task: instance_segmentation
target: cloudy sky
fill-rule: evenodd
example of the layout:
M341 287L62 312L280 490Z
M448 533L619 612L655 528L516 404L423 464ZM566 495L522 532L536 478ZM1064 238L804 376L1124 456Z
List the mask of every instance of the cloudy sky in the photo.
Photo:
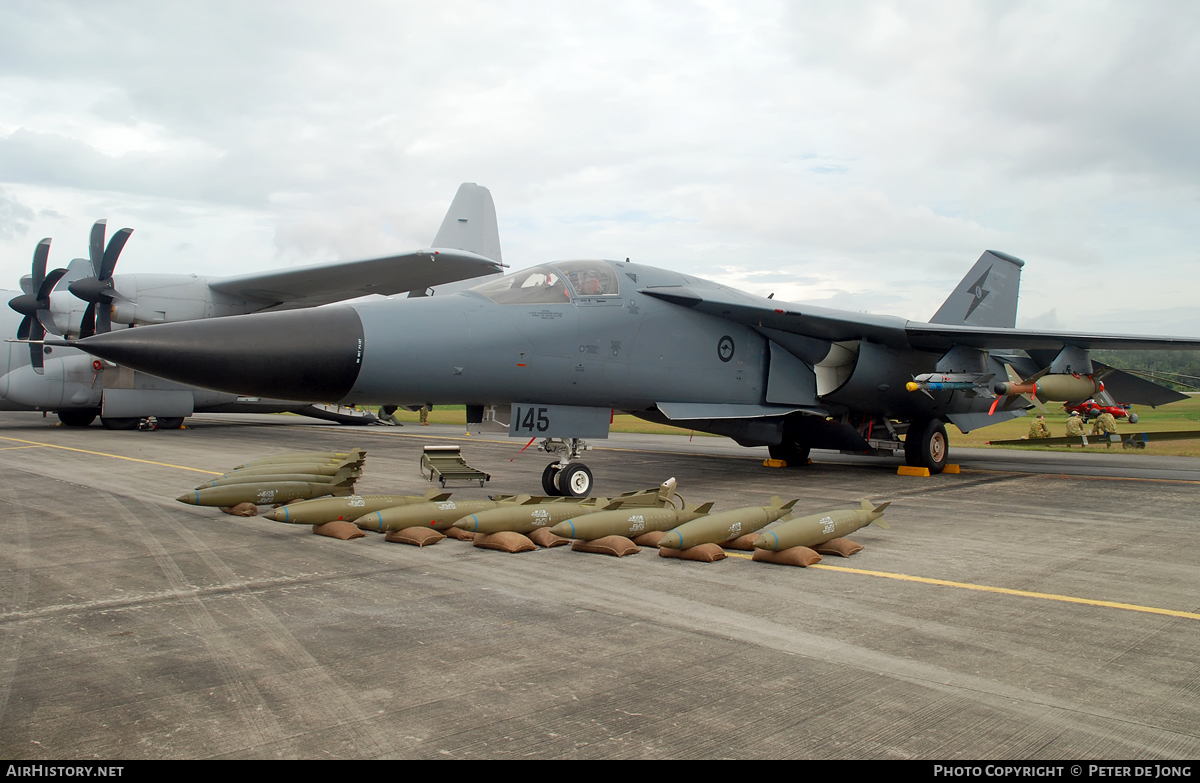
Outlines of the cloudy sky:
M516 268L565 257L629 258L720 280L756 293L926 320L985 248L1001 249L1026 260L1019 323L1028 326L1200 335L1200 7L1193 2L914 2L324 2L67 2L6 0L0 17L0 287L15 288L40 237L53 236L52 265L83 254L92 220L136 228L117 272L192 272L218 276L303 263L383 255L428 245L460 181L488 186L497 204L505 261Z

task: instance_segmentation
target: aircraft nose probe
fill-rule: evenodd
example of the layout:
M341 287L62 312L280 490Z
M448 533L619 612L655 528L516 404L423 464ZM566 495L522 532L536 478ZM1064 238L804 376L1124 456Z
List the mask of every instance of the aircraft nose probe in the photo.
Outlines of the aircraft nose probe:
M237 394L289 400L338 402L348 394L356 382L362 363L364 336L362 323L354 308L343 305L310 309L243 315L131 328L99 334L76 341L45 341L49 345L61 345L79 348L101 359L181 383Z

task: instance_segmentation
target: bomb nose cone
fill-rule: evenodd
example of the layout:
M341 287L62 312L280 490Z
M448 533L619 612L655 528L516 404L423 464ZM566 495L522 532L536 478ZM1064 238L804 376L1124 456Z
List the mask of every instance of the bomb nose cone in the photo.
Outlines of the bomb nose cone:
M758 549L776 550L780 547L778 537L773 531L769 531L758 536L753 542L753 546Z
M658 543L659 548L678 549L682 547L682 535L675 531L670 531L661 538Z
M100 334L70 343L99 358L185 384L237 394L302 401L317 400L335 402L345 397L353 387L361 367L364 344L363 326L356 311L347 305L207 319L132 328Z
M192 505L198 505L198 491L190 491L176 498L176 501Z

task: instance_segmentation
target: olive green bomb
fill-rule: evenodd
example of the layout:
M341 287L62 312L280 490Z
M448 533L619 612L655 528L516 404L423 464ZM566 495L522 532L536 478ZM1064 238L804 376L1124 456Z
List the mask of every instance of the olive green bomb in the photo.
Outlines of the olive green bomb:
M612 536L634 537L651 532L669 530L708 514L714 503L710 502L691 509L657 508L626 508L598 511L582 516L569 518L553 526L549 531L555 535L566 538L590 541Z
M308 463L338 462L349 459L364 459L366 452L360 449L355 449L349 452L297 452L271 456L249 461L235 467L234 470L252 467L261 467L285 462Z
M669 505L676 488L676 481L672 477L656 488L627 493L617 498L588 498L578 502L564 502L566 498L549 498L544 502L537 502L532 498L519 505L499 507L464 516L453 523L454 527L470 532L486 534L501 532L529 533L539 528L552 528L566 520L597 512L632 507L645 509Z
M281 467L286 466L286 473L298 473L330 476L347 467L354 468L359 468L363 465L364 459L348 459L337 462L321 463L279 463L258 467L251 467L234 470L224 474L222 478L278 474L284 472Z
M203 489L211 487L239 484L272 482L295 481L314 483L338 483L347 478L359 478L361 474L361 469L347 467L330 476L317 474L293 473L281 471L273 474L233 475L227 478L221 478L199 485L195 489Z
M475 500L457 501L447 499L440 501L398 506L372 511L353 520L360 529L381 532L389 532L418 527L440 531L448 529L457 521L470 514L477 513L507 505L516 505L518 501Z
M769 524L789 515L797 500L792 500L785 503L776 495L768 506L746 507L724 511L688 521L667 533L658 542L660 549L686 549L703 544L720 544L759 530Z
M453 526L469 532L485 534L504 532L528 533L542 527L549 528L572 516L590 513L599 509L592 504L535 503L520 505L506 505L465 515L454 522Z
M437 490L430 490L423 496L387 495L352 495L330 498L321 498L306 502L293 504L275 509L262 516L267 519L294 524L322 524L333 521L354 521L366 514L388 508L416 504L424 504L432 500L444 500L450 497L449 493L442 493Z
M875 524L884 529L890 529L883 519L883 513L890 501L877 506L867 499L863 499L861 509L846 509L829 511L791 519L775 528L760 535L754 542L754 548L772 551L780 551L799 546L811 548L836 538L843 537L870 524Z
M290 481L265 481L261 483L236 484L189 491L178 497L177 501L192 505L230 507L245 502L261 505L266 505L289 502L293 500L314 498L328 495L343 496L352 494L354 479L348 478L337 484Z

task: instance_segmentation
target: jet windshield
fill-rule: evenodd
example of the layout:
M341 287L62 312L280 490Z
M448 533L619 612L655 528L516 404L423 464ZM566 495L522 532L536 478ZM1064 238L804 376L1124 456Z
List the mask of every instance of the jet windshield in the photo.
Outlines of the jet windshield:
M478 286L473 290L500 304L540 304L569 302L572 297L619 296L619 287L615 270L605 261L568 261L527 269Z

